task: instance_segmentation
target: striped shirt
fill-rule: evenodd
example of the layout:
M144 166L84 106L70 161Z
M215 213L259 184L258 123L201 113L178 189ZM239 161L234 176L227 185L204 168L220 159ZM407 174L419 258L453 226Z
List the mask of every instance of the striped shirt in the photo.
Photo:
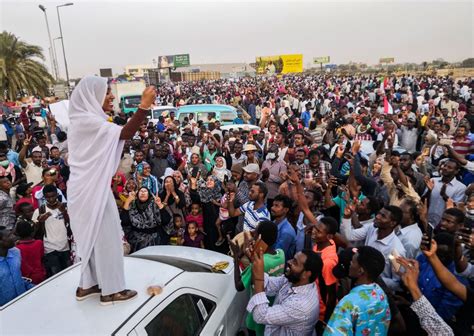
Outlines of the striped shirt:
M258 323L266 325L265 330L265 335L280 336L309 336L316 335L314 327L318 319L319 313L319 297L318 290L315 283L294 287L284 275L276 277L270 277L265 272L264 276L265 288L265 292L258 293L252 296L247 306L247 311L253 313L254 320ZM275 296L275 300L272 306L269 305L269 301L266 296Z
M244 231L249 231L254 230L257 228L259 221L270 220L270 214L265 204L258 209L254 209L255 205L255 201L249 201L242 205L239 209L244 215L243 227Z
M465 156L474 153L474 143L467 135L464 139L460 141L456 140L453 141L452 146L455 152L456 152L460 155Z

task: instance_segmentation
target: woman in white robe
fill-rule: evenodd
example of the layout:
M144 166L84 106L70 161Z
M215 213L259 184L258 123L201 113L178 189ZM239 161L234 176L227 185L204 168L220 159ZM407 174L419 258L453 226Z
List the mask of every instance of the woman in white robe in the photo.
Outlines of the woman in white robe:
M156 96L155 87L149 87L144 91L139 109L127 124L122 127L108 121L108 116L105 112L113 112L113 96L108 87L106 79L94 76L83 77L71 95L69 111L71 124L68 134L70 177L68 184L68 209L72 229L82 263L80 284L76 292L76 299L82 300L95 295L101 295L100 302L104 305L131 299L137 295L136 291L126 289L125 282L123 259L122 233L118 211L110 186L110 182L118 167L125 139L130 139L139 128Z

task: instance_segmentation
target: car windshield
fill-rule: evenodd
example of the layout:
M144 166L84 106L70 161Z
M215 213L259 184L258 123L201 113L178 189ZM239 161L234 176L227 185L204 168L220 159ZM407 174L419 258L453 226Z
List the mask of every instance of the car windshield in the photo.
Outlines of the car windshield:
M124 104L126 108L135 108L139 105L141 100L141 96L137 95L138 96L130 96L124 99Z
M161 109L157 110L153 110L153 119L157 119L161 116L163 115L167 115L167 117L170 113L171 112L175 112L175 109Z

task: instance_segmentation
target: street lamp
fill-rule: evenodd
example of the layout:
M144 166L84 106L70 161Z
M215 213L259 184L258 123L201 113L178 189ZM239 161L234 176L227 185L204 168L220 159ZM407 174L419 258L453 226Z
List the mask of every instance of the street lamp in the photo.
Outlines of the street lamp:
M63 55L65 66L66 75L67 85L67 96L69 99L70 91L70 86L68 69L67 62L64 45L64 39L63 37L61 24L59 10L60 7L71 6L74 4L72 3L67 3L65 4L56 6L57 8L57 12L59 25L60 31L60 36L62 45Z
M57 61L57 58L54 56L56 55L55 48L54 44L52 42L49 24L46 11L46 7L42 5L39 5L39 7L43 12L45 16L45 18L50 46L50 55L52 66L52 70L55 76L56 80L58 80L59 76Z
M56 51L57 50L56 47L56 42L57 40L61 40L61 37L55 37L57 38L53 38L54 54L54 56L56 60L58 59ZM59 68L58 64L56 64L58 72L59 75Z

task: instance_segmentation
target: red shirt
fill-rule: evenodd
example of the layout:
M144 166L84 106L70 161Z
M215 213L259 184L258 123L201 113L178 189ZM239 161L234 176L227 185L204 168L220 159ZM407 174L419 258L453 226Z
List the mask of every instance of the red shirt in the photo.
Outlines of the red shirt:
M330 240L331 245L321 250L317 250L317 244L313 247L313 251L320 254L323 263L322 274L326 286L330 286L337 283L337 278L333 275L332 271L334 267L338 264L338 257L337 253L336 246L333 240ZM319 293L320 303L320 320L324 320L326 309L326 298L322 298L321 293ZM318 283L318 278L316 280L318 291L320 287Z
M186 223L192 222L196 222L199 229L202 229L203 227L203 215L201 214L197 214L199 215L195 216L191 214L185 217Z
M42 282L46 277L46 272L44 267L42 263L42 259L44 255L44 246L42 240L36 240L32 239L30 240L21 240L17 243L16 247L20 250L21 254L21 271L23 276L32 279L33 284L38 284Z
M17 214L19 210L19 205L23 203L30 203L36 211L37 207L34 202L33 197L29 196L31 197L23 197L18 200L15 204L15 210Z

